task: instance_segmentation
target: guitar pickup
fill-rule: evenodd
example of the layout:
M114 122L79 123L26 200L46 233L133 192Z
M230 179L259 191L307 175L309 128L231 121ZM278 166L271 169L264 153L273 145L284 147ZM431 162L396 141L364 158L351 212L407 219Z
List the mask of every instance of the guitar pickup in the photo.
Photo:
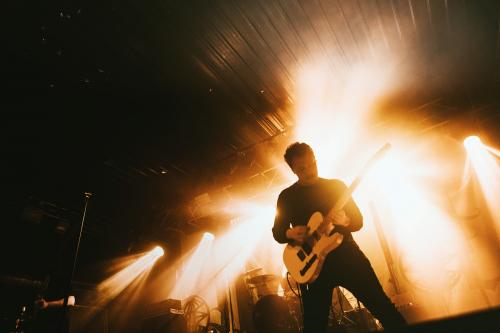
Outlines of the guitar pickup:
M306 257L306 255L303 250L300 250L297 254L297 255L301 261L304 261Z
M317 259L317 255L315 254L306 264L302 270L300 270L300 274L303 276L309 269L312 265Z

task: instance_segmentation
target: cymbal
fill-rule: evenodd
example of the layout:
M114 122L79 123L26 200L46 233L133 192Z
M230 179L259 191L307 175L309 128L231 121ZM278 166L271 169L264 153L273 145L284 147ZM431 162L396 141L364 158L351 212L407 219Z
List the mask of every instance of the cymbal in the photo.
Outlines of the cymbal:
M252 284L257 285L262 284L279 281L280 279L280 277L276 275L270 274L265 274L263 275L259 275L254 277L249 280L249 283Z

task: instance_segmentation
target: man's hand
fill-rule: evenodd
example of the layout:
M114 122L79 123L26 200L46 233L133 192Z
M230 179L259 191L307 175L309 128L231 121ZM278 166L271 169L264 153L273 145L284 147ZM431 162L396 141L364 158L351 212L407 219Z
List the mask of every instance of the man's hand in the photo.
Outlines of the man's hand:
M299 245L303 243L307 235L307 226L296 226L286 231L286 237L295 241Z
M327 215L325 218L325 222L328 223L332 223L333 225L337 225L341 226L346 227L349 225L350 221L349 217L346 214L344 210L339 210L335 211L331 210Z
M41 298L34 301L35 305L37 308L42 310L47 308L48 307L48 303L45 299Z

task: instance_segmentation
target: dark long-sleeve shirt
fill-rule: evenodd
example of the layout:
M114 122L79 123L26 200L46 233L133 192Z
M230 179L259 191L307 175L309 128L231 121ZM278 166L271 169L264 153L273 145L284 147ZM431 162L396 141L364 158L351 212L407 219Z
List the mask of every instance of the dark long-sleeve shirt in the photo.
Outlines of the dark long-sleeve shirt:
M287 243L291 241L286 236L286 231L292 227L302 225L307 225L309 219L314 212L319 211L325 216L331 209L347 188L345 184L341 181L336 179L328 179L320 178L315 184L309 185L302 185L297 182L282 191L278 197L277 206L277 212L272 230L275 240L280 243ZM350 220L348 227L336 227L336 232L341 232L344 236L344 241L353 241L351 233L360 229L363 225L363 218L361 212L351 197L343 208Z

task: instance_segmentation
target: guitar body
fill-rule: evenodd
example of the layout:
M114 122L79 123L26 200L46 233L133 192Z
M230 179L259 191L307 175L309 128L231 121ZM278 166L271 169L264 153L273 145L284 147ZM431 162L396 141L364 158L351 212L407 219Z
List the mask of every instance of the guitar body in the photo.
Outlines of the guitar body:
M319 212L315 212L310 218L308 222L308 236L305 242L301 245L286 245L283 256L284 263L290 273L295 281L301 284L307 283L311 283L316 280L320 272L327 254L337 248L343 242L343 235L334 232L330 235L326 234L323 235L319 234L318 229L323 221L323 215Z

